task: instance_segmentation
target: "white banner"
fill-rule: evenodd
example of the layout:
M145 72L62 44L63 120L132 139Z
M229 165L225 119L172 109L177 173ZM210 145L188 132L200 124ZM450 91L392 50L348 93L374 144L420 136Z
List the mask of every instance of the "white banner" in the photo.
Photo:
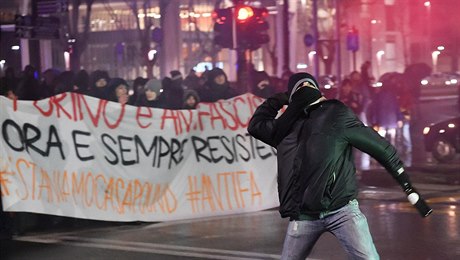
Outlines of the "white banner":
M246 129L252 113L263 100L253 95L249 94L214 103L202 103L197 110L169 110L123 105L73 93L66 93L43 100L37 101L18 101L0 97L0 117L1 129L0 152L0 186L4 211L24 211L90 219L120 221L161 221L194 218L257 211L278 206L276 174L276 150L249 136Z

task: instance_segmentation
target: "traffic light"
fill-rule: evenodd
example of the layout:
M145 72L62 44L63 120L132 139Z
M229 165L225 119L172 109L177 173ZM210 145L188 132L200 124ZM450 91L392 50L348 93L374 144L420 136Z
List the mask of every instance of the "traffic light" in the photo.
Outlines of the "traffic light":
M223 48L233 48L233 15L232 8L227 8L223 9L217 9L211 14L215 22L214 25L214 43L221 46Z
M269 38L267 31L269 28L266 18L268 16L268 12L266 8L258 8L245 5L238 5L234 8L216 9L213 13L213 17L215 22L214 27L214 43L219 45L224 48L235 48L255 50L261 47L261 45L269 42ZM236 29L237 46L233 46L233 30L234 26Z
M268 17L268 12L266 8L259 8L243 5L236 7L237 34L238 46L245 49L255 50L261 47L261 45L269 42L269 37L267 31L269 28L268 22L266 20L267 15Z

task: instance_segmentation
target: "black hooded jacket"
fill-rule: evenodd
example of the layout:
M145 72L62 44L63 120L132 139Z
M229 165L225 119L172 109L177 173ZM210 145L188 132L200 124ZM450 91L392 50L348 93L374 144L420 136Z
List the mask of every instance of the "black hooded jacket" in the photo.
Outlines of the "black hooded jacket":
M338 100L327 100L308 107L292 125L286 136L278 144L274 141L278 129L282 128L275 117L283 105L275 98L269 98L257 108L249 124L248 131L254 137L272 146L277 148L278 174L278 188L280 204L280 212L282 216L297 220L300 214L315 215L321 212L338 209L357 197L358 189L355 174L356 170L353 162L352 147L355 147L369 154L378 161L396 178L403 165L398 156L395 148L371 128L365 126L348 107Z

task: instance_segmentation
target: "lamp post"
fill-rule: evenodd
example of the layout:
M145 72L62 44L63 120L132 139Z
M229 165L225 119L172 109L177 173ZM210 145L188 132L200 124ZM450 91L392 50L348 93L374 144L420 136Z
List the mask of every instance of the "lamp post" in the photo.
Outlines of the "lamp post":
M70 52L68 51L64 51L64 58L65 64L65 68L67 71L70 70Z
M441 52L437 50L435 51L433 51L431 55L432 55L433 71L435 73L437 72L437 68L438 56L439 56Z
M427 12L427 30L426 45L426 49L428 52L431 48L431 39L432 41L431 32L431 2L429 1L425 1L424 4L425 7Z
M377 63L377 75L379 78L380 74L380 69L382 60L382 56L386 53L382 50L380 50L376 53Z
M310 51L308 54L308 62L309 66L314 67L314 60L316 53L316 51L312 50L314 51Z

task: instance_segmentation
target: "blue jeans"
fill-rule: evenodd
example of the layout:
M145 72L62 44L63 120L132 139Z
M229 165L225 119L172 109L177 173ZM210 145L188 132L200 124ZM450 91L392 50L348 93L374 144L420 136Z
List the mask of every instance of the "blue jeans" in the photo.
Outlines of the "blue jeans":
M347 253L349 259L380 259L377 252L370 233L366 218L359 208L358 200L352 200L345 206L337 210L329 212L322 212L317 220L290 221L283 246L281 260L287 260L300 259L305 260L310 253L313 247L321 235L325 232L331 232L338 240Z

